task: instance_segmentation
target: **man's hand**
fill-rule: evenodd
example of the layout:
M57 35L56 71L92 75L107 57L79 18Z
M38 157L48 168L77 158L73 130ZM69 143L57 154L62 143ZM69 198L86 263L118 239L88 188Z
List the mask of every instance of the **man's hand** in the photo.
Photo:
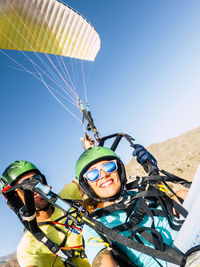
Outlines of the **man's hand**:
M87 149L94 146L95 141L87 134L86 133L84 138L82 137L79 139L83 142L82 143L84 150L88 150Z

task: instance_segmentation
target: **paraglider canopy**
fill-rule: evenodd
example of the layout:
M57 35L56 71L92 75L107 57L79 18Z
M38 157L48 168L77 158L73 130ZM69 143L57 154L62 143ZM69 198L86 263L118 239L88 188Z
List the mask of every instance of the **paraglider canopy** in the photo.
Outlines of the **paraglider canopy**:
M97 33L91 24L86 19L71 8L62 3L55 0L36 0L38 1L30 0L1 0L0 5L0 49L5 49L29 51L53 54L87 60L93 61L95 58L100 48L100 39Z
M60 99L61 97L69 102L81 111L83 116L90 126L88 129L92 129L95 136L98 136L98 132L95 127L89 109L87 94L85 77L82 60L93 62L100 48L100 39L98 34L92 25L81 15L70 7L56 0L0 0L0 48L1 52L9 57L13 62L19 66L21 70L30 74L42 82L55 99L84 126L84 120L81 121ZM72 59L74 59L81 64L81 74L83 78L83 83L85 99L87 109L84 107L82 99L78 92L77 64L73 64ZM22 65L3 51L3 49L20 51L26 60L30 64L31 68L27 68L23 61ZM68 70L67 66L62 57L70 58L72 63L71 74ZM32 59L35 55L36 60Z

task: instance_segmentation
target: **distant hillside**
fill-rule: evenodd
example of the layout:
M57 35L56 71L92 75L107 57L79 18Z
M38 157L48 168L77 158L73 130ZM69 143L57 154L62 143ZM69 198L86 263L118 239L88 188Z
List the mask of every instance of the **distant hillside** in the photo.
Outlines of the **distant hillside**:
M159 169L164 169L176 175L191 181L193 178L196 171L197 167L200 162L200 127L196 128L179 136L165 141L161 143L152 144L147 149L154 155L158 162ZM143 169L136 161L134 157L126 166L128 176L135 175L146 175ZM6 257L2 257L4 258L0 258L0 267L18 267L16 256L10 260ZM5 264L5 258L7 262Z
M187 132L179 136L165 141L161 143L156 143L149 146L147 148L154 156L157 160L159 169L163 169L176 175L186 179L192 181L197 168L200 162L200 127ZM126 169L128 176L135 175L146 175L142 167L137 163L135 157L126 165Z
M0 258L0 267L18 267L19 265L17 261L16 254L15 252L11 254Z
M0 263L0 267L20 267L20 265L19 265L16 257L12 258L11 260L8 260L10 261L6 263L1 265Z

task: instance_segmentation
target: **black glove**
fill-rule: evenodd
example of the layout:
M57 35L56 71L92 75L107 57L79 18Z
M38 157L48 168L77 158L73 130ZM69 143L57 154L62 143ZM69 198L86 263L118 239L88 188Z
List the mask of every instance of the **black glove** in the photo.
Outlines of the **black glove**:
M145 170L145 171L150 172L152 171L148 168L147 164L153 167L157 169L157 161L153 156L152 154L148 152L146 148L145 148L141 145L138 144L134 144L130 146L133 147L135 149L132 154L134 156L136 156L136 159L138 163L142 165Z

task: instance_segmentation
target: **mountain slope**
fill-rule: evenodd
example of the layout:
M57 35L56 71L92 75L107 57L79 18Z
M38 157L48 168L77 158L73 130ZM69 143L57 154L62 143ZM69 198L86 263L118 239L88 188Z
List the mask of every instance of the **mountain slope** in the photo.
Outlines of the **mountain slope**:
M191 181L193 178L196 171L197 167L200 162L200 126L179 136L165 141L161 143L156 143L149 146L147 148L154 156L157 160L159 169L163 169L176 175ZM136 161L134 157L126 166L128 176L135 175L146 175L143 169Z
M15 252L11 254L0 258L0 267L18 267L19 265L17 261L16 254Z

